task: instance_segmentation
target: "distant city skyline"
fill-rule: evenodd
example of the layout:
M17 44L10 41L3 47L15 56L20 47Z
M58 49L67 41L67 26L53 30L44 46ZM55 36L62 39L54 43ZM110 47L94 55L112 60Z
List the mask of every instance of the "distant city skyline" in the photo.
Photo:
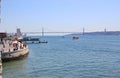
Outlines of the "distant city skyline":
M120 31L120 0L0 0L2 1L1 12L1 18L0 31L13 32L17 31L16 30L16 28L21 28L21 31L28 32L36 31L38 32L42 31L42 27L43 29L44 27L45 31L52 32L58 31L76 32L82 32L84 27L85 31L85 32L104 31L105 27L106 29L106 31Z

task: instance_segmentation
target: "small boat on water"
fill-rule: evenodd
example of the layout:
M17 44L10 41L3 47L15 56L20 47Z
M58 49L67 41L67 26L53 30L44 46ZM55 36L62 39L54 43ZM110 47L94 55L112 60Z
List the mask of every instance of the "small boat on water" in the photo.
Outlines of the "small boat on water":
M77 36L73 36L72 39L74 40L78 40L80 38Z

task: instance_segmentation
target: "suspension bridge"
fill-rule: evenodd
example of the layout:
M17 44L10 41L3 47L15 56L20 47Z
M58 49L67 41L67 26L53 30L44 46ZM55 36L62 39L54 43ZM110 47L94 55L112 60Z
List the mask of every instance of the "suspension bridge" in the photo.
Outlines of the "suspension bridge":
M78 34L83 32L44 32L40 31L42 32L22 32L22 34L41 34L43 36L46 34Z
M74 31L76 32L72 31L73 32L69 31L55 31L52 29L53 30L46 28L46 32L43 27L41 30L42 31L38 31L28 32L22 32L22 34L41 34L43 36L47 34L57 34L55 35L60 34L78 34L82 33L80 34L84 33L84 27L82 32Z

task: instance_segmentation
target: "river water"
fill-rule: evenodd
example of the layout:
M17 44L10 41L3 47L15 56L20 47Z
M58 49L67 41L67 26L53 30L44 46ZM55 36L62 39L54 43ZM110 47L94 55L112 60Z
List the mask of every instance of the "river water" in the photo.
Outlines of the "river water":
M4 63L3 64L3 78L120 78L120 36L80 36L80 39L78 40L72 40L72 37L70 36L60 37L62 36L50 36L42 38L48 41L48 43L46 44L29 44L29 53L28 57L22 60Z

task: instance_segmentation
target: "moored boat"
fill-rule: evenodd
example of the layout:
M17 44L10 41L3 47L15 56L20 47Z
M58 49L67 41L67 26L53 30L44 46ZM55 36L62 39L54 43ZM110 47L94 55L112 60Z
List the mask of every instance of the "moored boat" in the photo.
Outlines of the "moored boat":
M29 52L27 44L22 42L22 43L16 40L14 41L6 40L8 41L3 41L3 44L0 44L1 50L1 58L3 62L15 60L21 59L25 57L29 54Z
M3 37L3 33L1 37L0 35L1 40L0 43L0 49L2 62L11 61L21 59L25 57L29 54L29 50L27 44L25 42L21 41L20 40L22 36L21 35L20 29L18 29L16 30L20 32L18 32L14 35L12 35L5 33L8 34Z
M1 54L2 58L1 56L2 62L4 62L16 60L22 59L28 55L29 53L29 52L28 48L23 49L14 51L6 52L2 52Z

